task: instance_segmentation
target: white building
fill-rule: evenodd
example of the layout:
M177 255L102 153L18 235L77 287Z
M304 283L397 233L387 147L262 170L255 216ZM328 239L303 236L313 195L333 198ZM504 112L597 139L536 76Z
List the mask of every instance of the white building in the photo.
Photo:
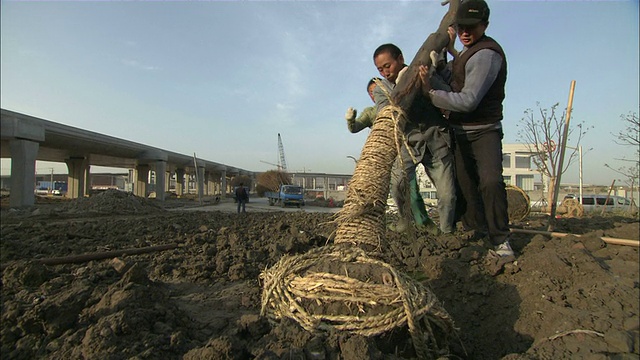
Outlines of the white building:
M529 149L530 145L524 144L503 144L503 177L506 184L514 185L525 191L530 191L534 190L534 182L536 175L541 182L541 176L537 169L531 167L534 166L532 159L533 153Z

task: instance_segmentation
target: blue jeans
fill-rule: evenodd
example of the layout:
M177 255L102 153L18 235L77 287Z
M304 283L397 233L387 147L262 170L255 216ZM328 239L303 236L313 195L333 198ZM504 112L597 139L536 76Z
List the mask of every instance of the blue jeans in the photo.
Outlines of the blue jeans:
M436 159L432 157L424 156L421 162L425 168L427 174L432 181L437 190L438 202L438 210L440 221L440 230L445 233L450 233L454 231L455 227L455 216L456 194L454 166L454 155L450 153L444 159ZM413 164L410 158L404 161L404 172L409 181L416 178L416 170L417 164ZM393 181L392 188L392 196L398 206L401 215L402 204L399 201L398 185L399 181ZM402 167L395 167L392 178L400 179L401 175Z
M437 190L438 206L437 204L440 221L440 230L445 233L450 233L454 231L455 227L455 212L456 198L455 175L454 156L451 152L444 159L439 159L424 157L422 163L427 174L432 181Z
M240 213L242 209L243 214L244 213L246 212L245 208L246 204L246 200L242 200L238 199L237 204L237 212Z
M449 135L445 130L430 129L418 131L414 130L408 135L408 146L413 153L414 157L410 156L405 145L401 149L403 167L396 167L396 175L401 168L410 180L416 176L415 170L418 164L422 164L437 190L438 204L438 210L440 221L440 230L445 233L452 233L455 228L456 190L454 156ZM413 158L417 158L418 163L414 164ZM397 193L397 189L392 189L392 194Z

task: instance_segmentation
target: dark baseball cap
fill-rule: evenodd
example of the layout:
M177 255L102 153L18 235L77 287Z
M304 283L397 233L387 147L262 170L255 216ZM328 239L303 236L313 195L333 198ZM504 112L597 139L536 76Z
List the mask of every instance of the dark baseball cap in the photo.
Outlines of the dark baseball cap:
M487 4L484 0L468 0L464 1L460 4L456 14L455 25L474 25L483 21L488 21L490 12L489 8Z

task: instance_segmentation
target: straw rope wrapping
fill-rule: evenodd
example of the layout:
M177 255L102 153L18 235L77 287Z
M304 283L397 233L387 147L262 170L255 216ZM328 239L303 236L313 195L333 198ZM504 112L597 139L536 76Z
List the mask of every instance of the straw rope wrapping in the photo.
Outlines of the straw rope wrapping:
M520 188L514 185L508 184L505 189L507 196L509 221L513 223L514 222L520 221L526 218L530 211L530 199L528 195Z
M417 355L421 358L431 358L438 355L439 347L436 341L431 324L435 324L447 335L453 332L453 321L431 292L418 282L397 271L389 265L370 256L372 251L379 251L384 248L386 199L389 191L390 171L399 149L404 142L403 131L406 116L399 107L391 105L384 108L379 112L362 151L349 187L345 204L336 217L337 227L334 245L312 250L304 254L283 257L277 264L263 272L262 315L274 320L286 317L298 322L303 328L311 332L335 330L366 336L376 336L407 323ZM355 269L374 265L377 278L359 278L349 275L349 269ZM332 314L324 314L327 309Z
M388 106L380 110L362 150L360 158L349 183L346 200L343 207L335 219L338 225L336 232L335 243L347 242L358 246L363 245L368 245L375 249L379 248L385 233L385 221L386 201L389 190L390 176L390 170L398 153L398 144L402 135L401 130L404 126L400 121L405 118L401 109L392 106Z
M264 285L262 301L262 315L274 320L286 317L298 322L305 330L312 332L335 330L366 336L375 336L407 324L410 332L417 355L421 358L437 357L439 350L431 324L435 324L447 334L453 332L453 321L432 293L418 282L397 271L390 265L370 257L361 249L345 243L331 246L321 247L300 255L283 257L277 264L261 274ZM384 271L377 271L381 278L365 281L346 275L316 271L331 262L336 267L373 266ZM323 309L329 308L338 303L347 304L354 308L351 314L326 314L313 312L314 304Z
M404 220L408 224L413 223L414 215L411 207L410 194L412 190L404 166L406 159L404 159L401 149L403 147L407 150L404 154L408 156L415 165L418 162L408 144L404 135L404 128L406 120L406 115L400 111L398 107L391 108L399 113L391 114L392 120L395 124L394 133L395 144L397 152L396 160L393 167L398 167L399 170L391 171L392 183L396 183L396 189L394 197L398 212L398 217ZM378 79L374 79L375 83L384 93L390 104L394 104L393 98L387 87ZM418 86L419 78L414 78L410 81L410 85L401 96L405 96L411 88ZM414 226L408 226L406 233L410 238L415 240L416 236ZM403 74L402 70L395 81L398 82Z

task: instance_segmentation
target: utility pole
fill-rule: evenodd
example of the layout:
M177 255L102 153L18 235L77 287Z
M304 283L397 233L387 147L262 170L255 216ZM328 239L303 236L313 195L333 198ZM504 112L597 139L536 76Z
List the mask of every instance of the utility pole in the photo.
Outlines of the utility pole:
M581 145L576 148L575 147L567 146L565 147L567 148L578 151L579 161L579 203L582 204L583 192L583 168L582 147Z

